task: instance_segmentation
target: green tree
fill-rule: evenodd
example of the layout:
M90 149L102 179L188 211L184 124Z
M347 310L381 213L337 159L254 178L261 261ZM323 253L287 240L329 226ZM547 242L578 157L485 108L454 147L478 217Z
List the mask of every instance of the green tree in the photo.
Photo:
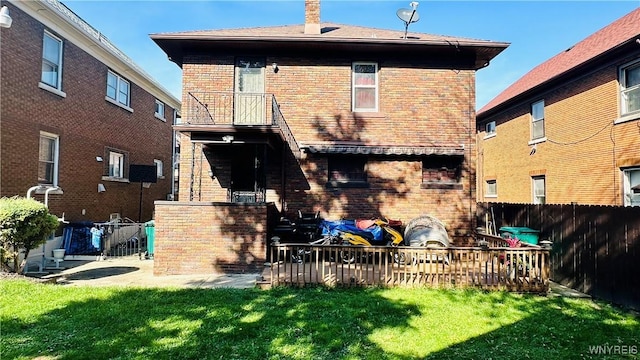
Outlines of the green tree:
M35 200L17 196L9 198L0 198L0 258L2 267L6 270L15 272L22 273L26 264L26 260L31 250L46 242L46 238L59 226L58 218L50 213L45 205ZM24 251L24 260L18 265L20 251ZM9 266L9 260L12 260L13 266Z

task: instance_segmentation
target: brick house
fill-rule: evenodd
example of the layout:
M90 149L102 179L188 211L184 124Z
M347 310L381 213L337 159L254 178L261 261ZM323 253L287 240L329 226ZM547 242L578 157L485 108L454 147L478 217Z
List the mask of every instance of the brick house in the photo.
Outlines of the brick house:
M166 199L172 190L172 124L181 103L119 50L105 37L57 0L41 1L1 1L7 7L13 20L11 27L1 29L1 153L0 196L26 196L31 188L30 196L42 201L48 189L47 203L52 213L71 221L108 221L113 212L137 221L140 214L140 192L143 191L142 221L152 218L153 200ZM157 166L158 181L147 188L128 180L130 164Z
M477 118L478 158L478 201L490 202L539 203L562 204L566 203L636 206L640 205L640 11L639 8L588 37L533 69L478 111Z
M325 219L385 217L407 221L422 214L431 214L445 222L455 243L467 242L475 212L475 139L473 131L475 95L475 73L509 45L505 43L423 34L388 30L320 22L320 0L305 1L305 25L156 34L150 36L183 71L183 118L175 128L181 135L180 202L156 202L156 245L155 268L157 274L203 271L244 271L263 262L271 221L280 215L293 216L298 212L319 212ZM190 217L187 223L181 213Z

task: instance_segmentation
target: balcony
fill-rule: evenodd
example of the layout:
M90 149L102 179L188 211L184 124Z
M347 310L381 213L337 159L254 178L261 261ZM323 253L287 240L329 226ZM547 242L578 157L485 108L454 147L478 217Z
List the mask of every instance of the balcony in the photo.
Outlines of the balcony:
M238 136L246 142L268 141L270 137L276 137L290 148L296 159L300 158L300 149L282 113L274 95L266 93L209 92L189 92L183 107L182 123L175 125L177 131L192 133L192 140L212 143L214 142L227 143L239 140Z

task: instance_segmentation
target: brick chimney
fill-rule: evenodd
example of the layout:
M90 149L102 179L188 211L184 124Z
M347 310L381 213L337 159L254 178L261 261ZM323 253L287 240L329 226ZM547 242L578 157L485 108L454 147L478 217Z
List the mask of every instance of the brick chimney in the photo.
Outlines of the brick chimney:
M304 34L320 35L320 0L305 0L305 23Z

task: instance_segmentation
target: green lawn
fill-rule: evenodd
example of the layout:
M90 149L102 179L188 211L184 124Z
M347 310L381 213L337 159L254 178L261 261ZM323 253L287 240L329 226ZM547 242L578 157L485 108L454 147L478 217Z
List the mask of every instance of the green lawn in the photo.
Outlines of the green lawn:
M32 283L22 280L0 280L1 359L339 359L525 359L636 358L640 345L640 319L610 306L588 300L522 295L499 292L415 289L324 289L320 288L259 290L231 289L168 289L75 287ZM590 346L600 346L612 355L590 354Z

